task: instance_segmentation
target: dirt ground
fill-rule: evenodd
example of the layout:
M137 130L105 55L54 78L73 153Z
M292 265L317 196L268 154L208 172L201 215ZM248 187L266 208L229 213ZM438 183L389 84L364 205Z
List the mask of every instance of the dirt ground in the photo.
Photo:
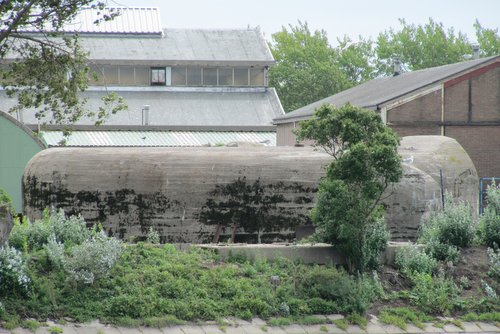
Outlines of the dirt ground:
M461 297L478 298L483 297L482 289L482 280L486 282L500 295L500 283L488 276L488 260L486 247L481 246L479 247L472 247L461 250L459 261L454 265L450 263L446 264L440 263L439 270L443 271L447 276L453 278L458 287L465 276L467 277L469 285L462 289ZM410 283L402 274L392 267L384 267L380 276L383 285L388 292L394 292L411 289ZM381 309L387 307L410 306L410 303L406 300L398 299L391 301L382 301L376 302L368 312L370 314L378 314Z

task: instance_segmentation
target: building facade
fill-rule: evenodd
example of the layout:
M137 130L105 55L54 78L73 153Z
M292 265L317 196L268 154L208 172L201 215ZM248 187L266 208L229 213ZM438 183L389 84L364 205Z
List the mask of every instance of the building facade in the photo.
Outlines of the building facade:
M347 102L379 112L383 120L401 136L424 135L439 135L448 136L457 140L467 152L475 164L479 177L500 177L500 55L465 62L411 72L391 77L376 79L332 96L299 109L276 119L278 145L294 145L296 141L292 131L300 122L312 116L316 108L326 103L341 106Z

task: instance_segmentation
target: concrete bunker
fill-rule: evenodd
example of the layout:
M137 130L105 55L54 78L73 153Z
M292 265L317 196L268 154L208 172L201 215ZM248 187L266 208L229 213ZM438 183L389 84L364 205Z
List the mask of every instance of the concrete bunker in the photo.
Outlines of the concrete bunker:
M150 226L160 232L162 242L208 242L212 240L217 226L201 222L210 200L220 200L217 189L236 182L243 182L250 187L258 184L264 194L277 194L269 209L270 228L263 230L262 241L290 241L295 238L294 227L309 224L308 211L313 207L318 183L331 156L308 147L297 148L291 147L212 147L195 148L56 148L42 151L29 162L23 177L24 212L31 219L39 217L45 207L63 208L68 214L81 214L90 223L100 222L108 233L123 238L144 237ZM389 188L386 202L388 223L394 240L414 239L422 215L440 203L441 193L440 169L443 176L443 187L458 198L469 201L476 209L478 192L476 171L470 159L460 145L451 138L436 136L404 137L399 150L404 160L405 176L401 182ZM236 242L256 242L255 230L247 227L238 229ZM223 236L231 233L230 229L222 229Z

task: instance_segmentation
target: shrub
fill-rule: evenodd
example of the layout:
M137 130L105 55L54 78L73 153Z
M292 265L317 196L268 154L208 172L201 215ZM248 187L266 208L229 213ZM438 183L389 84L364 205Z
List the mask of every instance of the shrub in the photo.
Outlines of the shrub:
M64 261L64 268L68 275L68 279L75 284L81 283L88 284L92 284L98 279L107 275L118 259L121 253L122 249L121 241L113 237L107 237L103 231L99 231L91 238L79 245L75 246L71 249L71 256Z
M372 224L367 225L364 234L364 241L362 245L363 263L363 268L368 270L373 269L378 269L381 265L381 256L382 252L386 249L388 240L390 239L390 234L387 228L387 225L384 218L380 217Z
M20 292L26 292L30 282L28 275L27 266L22 254L17 249L7 246L5 247L0 247L0 295L7 295L17 291Z
M495 278L499 279L500 277L500 249L495 250L491 248L487 248L487 252L489 264L489 268L488 275Z
M395 263L396 267L408 276L418 273L432 274L436 270L437 264L437 260L427 254L422 248L415 245L405 247L401 248L396 252Z
M152 228L154 227L149 227L149 228L146 239L147 241L148 242L152 244L160 244L160 236L159 232L154 229Z
M38 250L43 248L48 242L52 235L57 241L69 246L80 244L90 237L90 230L86 227L86 223L81 216L71 216L66 218L63 210L55 211L44 210L43 217L41 220L36 220L33 224L25 219L22 223L17 222L14 226L9 237L9 244L17 249L32 250Z
M447 196L444 209L440 211L433 212L428 219L423 221L420 232L419 242L426 244L427 252L435 258L439 260L456 261L458 257L459 248L466 247L472 244L475 236L477 228L472 216L471 208L463 202L454 203L451 196Z
M488 187L486 201L487 199L487 206L480 220L481 232L483 240L488 247L496 247L500 246L500 187L494 184Z
M52 264L56 269L61 269L64 263L64 245L56 240L56 238L54 234L52 234L48 241L48 243L44 246L47 256Z
M454 308L460 291L451 279L446 278L443 274L438 275L434 277L429 274L423 273L418 273L410 277L414 288L409 292L409 297L412 303L425 313L446 314Z

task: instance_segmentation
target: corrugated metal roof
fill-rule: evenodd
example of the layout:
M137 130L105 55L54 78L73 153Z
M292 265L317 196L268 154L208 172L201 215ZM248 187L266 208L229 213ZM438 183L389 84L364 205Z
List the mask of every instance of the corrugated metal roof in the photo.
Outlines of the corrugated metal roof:
M174 147L213 146L235 142L260 143L267 146L276 146L276 132L233 132L211 131L75 131L71 133L64 146L93 147L99 146L114 147ZM60 131L48 131L40 133L42 138L45 140L48 146L60 146L63 139L63 133Z
M89 34L147 34L162 35L162 30L159 9L150 7L109 7L102 10L88 8L84 8L78 12L74 19L63 27L62 31L70 33ZM119 13L113 20L107 21L102 21L98 24L94 23L103 17L103 15L109 15ZM31 27L23 27L22 32L38 32L38 29ZM53 30L48 24L44 31L49 31Z
M274 120L276 124L299 120L309 118L317 108L325 104L332 104L336 106L341 106L349 102L350 103L361 107L374 109L378 106L414 92L439 84L452 77L494 61L500 61L500 56L495 56L484 58L426 69L404 73L397 76L380 78L375 79L336 94L303 107L279 117Z
M206 128L221 126L272 126L272 120L284 114L274 89L265 88L234 91L222 89L207 89L203 91L193 91L189 92L177 91L171 91L166 88L156 87L147 87L147 90L124 91L118 91L117 94L123 97L128 106L128 110L122 111L114 115L110 115L105 124L120 126L142 126L142 110L144 105L150 105L149 120L149 126L202 126ZM82 98L88 99L87 109L92 110L97 110L98 106L102 104L101 97L106 93L102 91L87 91L82 94ZM39 121L35 116L35 109L23 110L23 119L25 124L37 125ZM4 91L0 91L0 110L7 110L15 104L16 100L7 98ZM94 121L90 119L82 119L75 125L94 125ZM41 122L50 124L50 117ZM108 86L109 91L113 90Z

